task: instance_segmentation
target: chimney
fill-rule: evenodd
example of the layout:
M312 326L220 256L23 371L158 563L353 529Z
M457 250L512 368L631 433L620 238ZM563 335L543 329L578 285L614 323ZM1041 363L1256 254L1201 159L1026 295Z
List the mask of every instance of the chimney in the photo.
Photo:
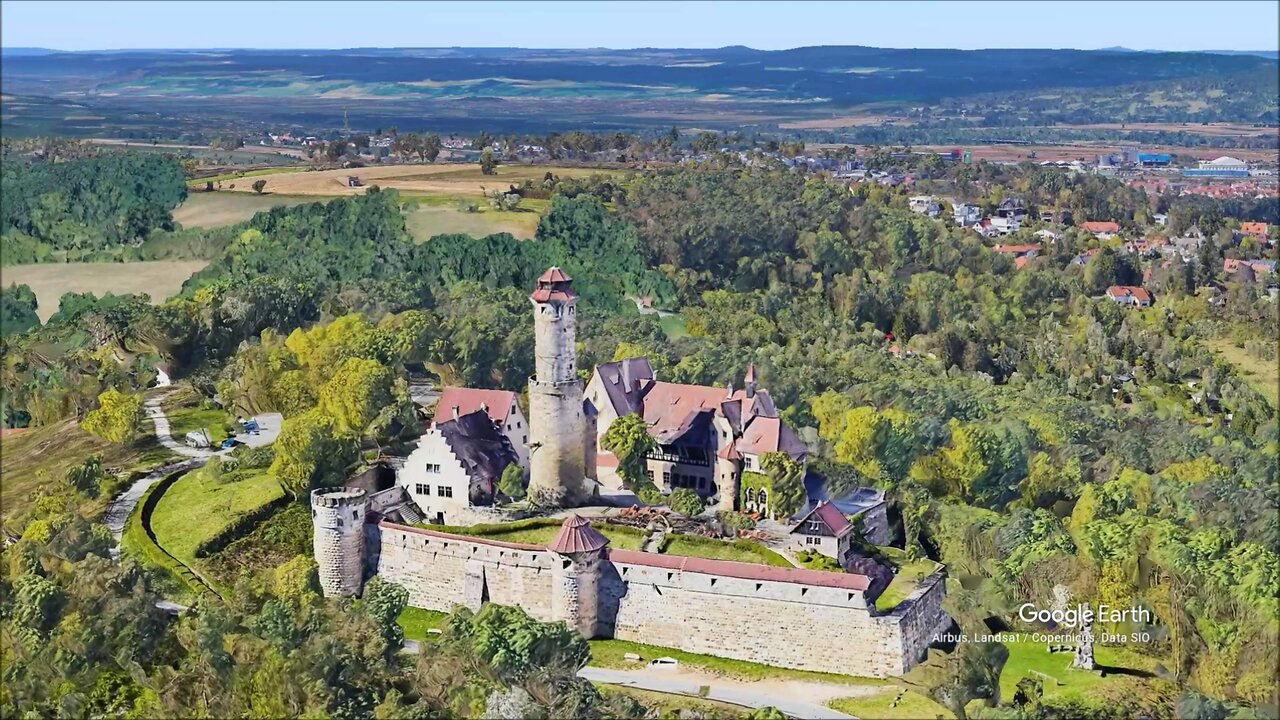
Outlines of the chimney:
M746 372L744 380L744 387L747 398L753 398L755 394L757 384L756 381L756 372L754 363L749 363Z
M451 407L452 411L452 418L455 420L459 418L460 412L460 408L457 404Z
M488 409L487 402L481 402L479 408L480 406L480 410L487 412Z

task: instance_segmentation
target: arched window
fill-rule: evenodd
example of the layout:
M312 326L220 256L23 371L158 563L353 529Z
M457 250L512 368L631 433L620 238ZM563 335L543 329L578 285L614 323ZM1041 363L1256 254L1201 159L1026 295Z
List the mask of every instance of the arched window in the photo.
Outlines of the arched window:
M748 509L751 509L755 502L755 490L752 488L748 488L745 492L745 503Z
M758 502L758 509L763 512L767 512L768 506L768 495L765 488L761 488L759 491Z

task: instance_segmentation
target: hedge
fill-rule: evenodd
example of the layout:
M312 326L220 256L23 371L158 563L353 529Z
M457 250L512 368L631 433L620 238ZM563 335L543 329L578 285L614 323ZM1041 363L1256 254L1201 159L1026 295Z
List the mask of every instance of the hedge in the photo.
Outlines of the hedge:
M150 517L167 489L189 471L181 470L169 475L153 485L144 493L138 512L132 513L126 521L121 543L123 549L127 546L144 565L166 572L177 579L187 590L196 596L217 593L189 568L166 551L158 544L150 527Z
M194 557L203 559L217 553L233 542L248 535L260 524L293 499L288 495L282 495L252 510L238 515L229 523L211 537L198 544L194 551Z

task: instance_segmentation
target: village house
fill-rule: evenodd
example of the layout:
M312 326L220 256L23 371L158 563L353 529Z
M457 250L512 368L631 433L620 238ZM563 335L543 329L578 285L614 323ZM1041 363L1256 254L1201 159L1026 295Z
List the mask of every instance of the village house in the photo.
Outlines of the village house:
M1119 305L1129 307L1149 307L1152 302L1151 295L1144 288L1133 286L1109 286L1106 293L1109 299Z
M1118 223L1110 221L1091 221L1082 223L1078 226L1083 230L1095 236L1096 238L1106 240L1114 237L1121 231Z
M444 421L437 419L430 430L420 438L415 449L409 454L397 475L397 484L403 488L425 519L434 524L470 525L475 519L471 508L494 504L496 487L506 466L520 463L516 452L486 410L478 409L466 414L449 415Z
M971 227L979 224L981 220L981 209L977 206L966 204L956 204L953 209L953 218L956 225L960 227Z
M1017 245L995 244L992 249L998 253L1011 255L1015 258L1029 257L1035 257L1039 255L1041 248L1039 245L1024 244Z
M782 452L801 464L807 460L808 448L781 419L767 390L758 387L754 365L748 365L743 388L698 386L658 381L648 358L639 357L598 365L586 389L586 398L598 414L597 449L605 463L610 455L600 444L613 421L627 414L640 414L657 444L646 460L647 475L664 493L684 486L706 498L718 497L721 509L732 510L736 502L742 471L761 472L761 460L767 453Z
M1268 236L1268 224L1264 222L1242 222L1238 232L1243 236L1250 236L1262 240L1266 240Z
M927 195L910 197L908 203L909 209L914 213L923 214L929 217L935 217L939 215L941 211L941 205L931 196Z
M789 534L796 550L812 550L837 561L841 567L847 569L854 556L854 527L837 507L827 502L820 502L801 516Z
M481 411L486 412L500 433L504 434L519 458L519 464L527 470L529 455L529 431L527 421L517 401L517 394L511 391L452 387L445 387L436 406L436 417L448 419Z
M1276 260L1257 259L1253 260L1228 258L1223 261L1223 273L1237 279L1250 279L1247 274L1241 274L1241 270L1247 268L1255 277L1271 275L1275 273Z

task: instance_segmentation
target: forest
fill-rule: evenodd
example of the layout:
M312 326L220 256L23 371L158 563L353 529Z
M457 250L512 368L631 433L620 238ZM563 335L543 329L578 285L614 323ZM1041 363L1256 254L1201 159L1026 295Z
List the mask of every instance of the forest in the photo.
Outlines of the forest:
M941 168L926 180L990 209L1013 195L1037 213L1070 210L1077 221L1105 218L1138 233L1157 211L1184 227L1197 222L1210 238L1194 262L1150 260L1072 227L1022 269L974 234L908 211L906 190L801 177L783 167L719 157L700 165L637 173L620 182L609 211L588 193L555 197L533 241L443 235L416 246L405 231L398 195L391 191L265 212L231 231L232 239L177 297L153 307L140 297L68 297L48 324L32 324L22 287L4 290L3 394L7 424L41 426L71 418L132 422L116 395L141 391L157 358L206 396L245 412L280 411L287 417L270 469L292 493L342 480L361 450L411 438L415 420L406 410L405 379L424 370L444 382L520 390L532 371L528 287L548 264L565 266L581 295L579 367L646 353L665 380L723 386L753 361L781 411L814 451L811 468L836 489L875 484L890 496L898 543L909 556L938 559L949 567L948 610L964 630L1018 622L1013 610L1024 601L1048 604L1062 584L1073 598L1151 609L1155 622L1107 630L1150 633L1140 652L1159 661L1157 676L1134 681L1125 705L1043 702L1001 708L972 668L1000 654L999 642L960 644L936 695L953 712L984 699L989 717L1163 717L1252 717L1274 712L1280 579L1276 407L1207 344L1222 340L1276 361L1277 313L1262 284L1222 275L1222 259L1265 252L1232 240L1240 219L1218 203L1142 195L1112 180L1029 166ZM4 553L3 609L31 629L2 636L9 672L0 706L14 712L99 712L104 698L126 698L141 715L184 705L217 714L318 712L345 717L406 717L478 707L521 690L547 712L630 716L571 680L580 652L571 637L545 640L555 660L522 668L477 638L509 632L477 625L509 622L534 639L555 631L497 611L453 618L431 661L400 669L394 659L398 592L380 588L353 610L315 597L307 556L242 571L233 601L170 625L143 607L164 579L130 564L110 566L91 508L82 473L44 486L5 522L21 538ZM1157 304L1148 310L1124 309L1098 296L1107 286L1131 281L1149 268ZM668 335L657 318L636 313L635 294L683 314L688 334ZM102 653L75 654L89 640L105 643ZM1089 249L1099 250L1082 266L1072 260Z

